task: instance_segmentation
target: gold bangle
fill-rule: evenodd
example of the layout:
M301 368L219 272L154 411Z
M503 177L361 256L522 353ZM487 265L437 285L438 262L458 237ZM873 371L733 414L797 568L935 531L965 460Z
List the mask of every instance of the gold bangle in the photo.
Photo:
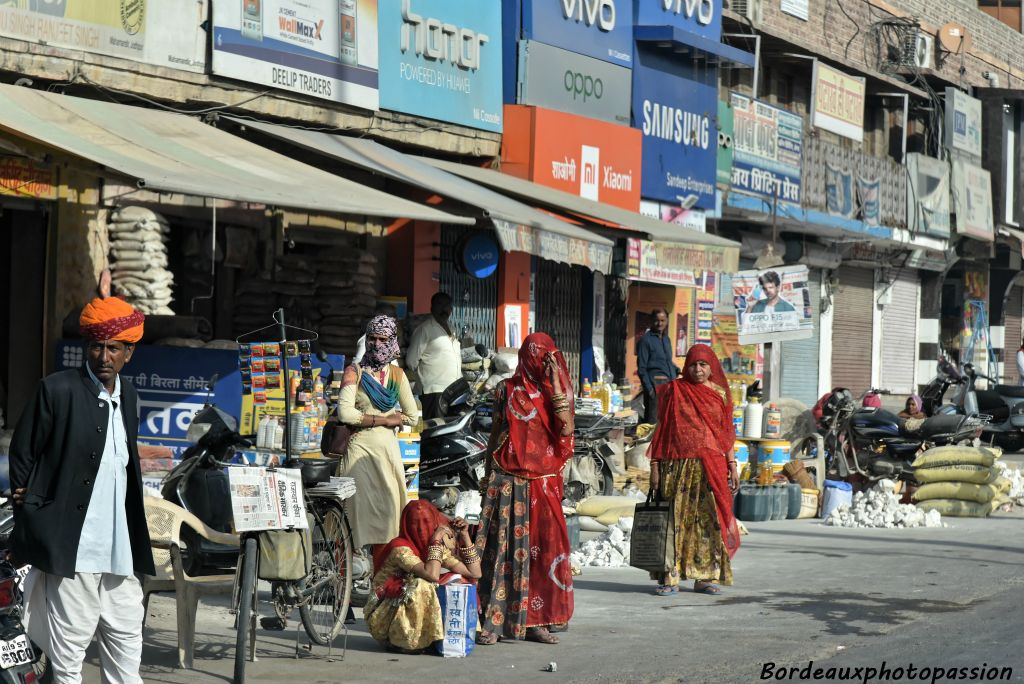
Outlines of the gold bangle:
M427 550L427 558L426 562L436 561L440 562L443 558L444 554L444 546L434 544L429 546Z

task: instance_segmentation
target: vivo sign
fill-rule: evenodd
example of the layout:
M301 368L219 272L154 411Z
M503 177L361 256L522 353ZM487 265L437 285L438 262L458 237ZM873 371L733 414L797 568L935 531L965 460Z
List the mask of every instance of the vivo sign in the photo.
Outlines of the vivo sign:
M523 39L532 40L626 67L632 66L632 40L633 18L630 0L522 0L521 22Z
M639 26L656 26L671 25L716 41L720 40L721 28L721 0L637 0L635 22Z
M411 11L411 0L403 0L401 12L402 20L400 47L402 54L414 49L416 56L421 56L434 61L448 61L464 69L471 70L479 69L480 65L481 47L491 39L488 35L447 23L435 18L425 18Z

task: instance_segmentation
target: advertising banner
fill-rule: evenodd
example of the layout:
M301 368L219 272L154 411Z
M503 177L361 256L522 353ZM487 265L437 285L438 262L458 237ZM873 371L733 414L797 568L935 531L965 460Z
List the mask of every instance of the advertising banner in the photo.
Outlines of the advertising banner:
M799 204L801 200L801 170L803 123L801 117L786 110L731 92L731 102L734 116L732 186L734 190L769 197L777 196L780 202Z
M672 204L659 202L651 200L641 200L640 213L645 216L700 232L706 232L707 215L704 211L697 209L684 209L676 203Z
M629 126L632 82L630 69L580 54L534 41L520 41L518 55L518 103L538 106Z
M678 287L695 287L701 271L729 272L735 269L736 263L725 254L724 249L712 246L702 246L684 243L654 242L635 239L627 239L627 279L671 285Z
M859 175L857 179L858 189L858 194L861 206L861 213L864 224L868 226L881 226L880 207L881 180L879 178L873 179L869 179Z
M813 335L813 317L808 288L808 266L786 266L760 271L741 271L732 276L733 297L735 302L737 331L740 343L746 344L808 338Z
M219 0L213 4L213 72L219 75L372 110L378 109L378 39L377 0Z
M635 25L640 26L675 26L705 38L719 41L721 36L721 20L722 0L635 0Z
M29 42L132 60L144 63L200 73L205 72L206 32L200 27L207 19L207 2L203 0L54 0L0 0L0 35Z
M696 298L695 317L696 321L693 342L711 345L713 336L713 322L716 297L716 291L717 273L705 271L701 274L696 292Z
M649 65L647 55L637 60L633 70L633 102L634 126L643 132L643 152L642 197L677 203L686 208L714 209L715 201L718 145L717 114L717 87L705 85Z
M763 375L763 363L760 346L755 344L743 345L739 341L736 317L730 314L714 314L713 324L712 348L719 359L726 376L730 382L739 382L747 387Z
M982 149L982 105L981 101L966 94L954 87L947 87L945 91L945 144L948 149L954 150L969 156L974 162L980 162Z
M573 238L560 234L498 220L492 220L503 249L507 251L519 251L553 260L582 266L605 273L611 273L612 257L612 246Z
M950 179L949 168L946 162L917 153L908 153L906 161L908 171L907 196L908 219L907 226L911 232L919 232L929 236L948 239L950 235Z
M863 141L864 110L866 87L866 79L849 75L815 59L814 66L811 121L814 126L859 142Z
M632 65L633 12L631 0L522 0L522 16L523 38L533 40L627 67Z
M58 195L56 173L55 169L48 165L41 165L31 160L12 157L0 157L0 195L38 199L56 200Z
M718 184L728 187L731 181L733 163L734 131L734 122L733 111L729 102L718 101L718 120L717 125L718 131L717 174L716 178Z
M984 169L959 159L954 159L952 171L953 204L956 215L957 232L981 240L992 242L995 238L990 172Z
M502 44L501 7L499 2L451 2L445 0L390 0L379 4L379 70L380 104L382 108L496 132L502 131Z
M503 169L537 183L589 199L635 211L639 209L641 181L642 133L636 129L546 109L519 105L505 105L506 125L502 149Z
M857 212L857 204L854 195L853 174L849 169L836 167L826 161L826 207L829 214L846 218L853 218Z

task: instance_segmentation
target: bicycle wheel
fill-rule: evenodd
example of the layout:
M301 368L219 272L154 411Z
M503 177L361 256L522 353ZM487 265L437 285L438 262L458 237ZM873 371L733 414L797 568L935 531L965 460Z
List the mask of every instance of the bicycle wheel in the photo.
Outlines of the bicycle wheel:
M243 684L245 680L245 665L252 628L252 614L256 597L256 584L257 540L254 536L245 540L241 558L242 563L238 604L235 658L233 683L238 684Z
M300 615L304 628L311 640L319 645L327 645L341 630L351 600L351 565L352 549L351 534L341 506L333 502L315 502L311 505L315 524L312 532L313 550L312 567L310 573L300 584L300 590L303 600L300 604Z

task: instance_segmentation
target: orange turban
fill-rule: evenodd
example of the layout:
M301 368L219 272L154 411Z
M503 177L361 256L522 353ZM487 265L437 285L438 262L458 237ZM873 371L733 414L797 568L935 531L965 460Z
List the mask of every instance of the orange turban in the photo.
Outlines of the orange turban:
M86 339L96 341L119 341L131 344L137 343L143 337L144 323L144 315L122 299L114 297L108 298L96 298L84 307L80 317L80 333Z

